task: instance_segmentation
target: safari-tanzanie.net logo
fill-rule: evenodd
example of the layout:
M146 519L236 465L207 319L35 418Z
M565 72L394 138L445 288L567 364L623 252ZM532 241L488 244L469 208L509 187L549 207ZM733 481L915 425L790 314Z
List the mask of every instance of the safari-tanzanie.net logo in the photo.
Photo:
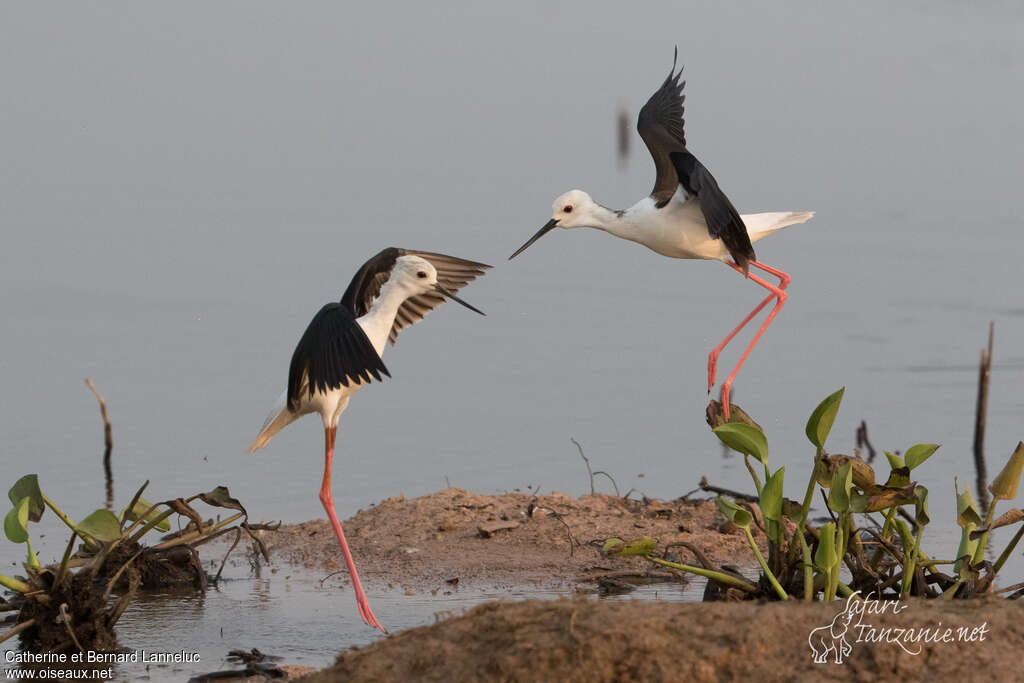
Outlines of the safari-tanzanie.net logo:
M872 645L885 644L898 646L908 655L920 655L925 645L958 642L983 642L989 632L987 621L979 625L964 625L944 626L940 620L936 626L906 627L874 625L874 618L887 614L898 615L905 613L910 607L906 602L888 600L884 601L871 598L870 594L862 598L859 591L849 596L843 609L835 617L831 623L812 630L807 638L814 664L836 663L841 665L852 652L854 645L863 643Z

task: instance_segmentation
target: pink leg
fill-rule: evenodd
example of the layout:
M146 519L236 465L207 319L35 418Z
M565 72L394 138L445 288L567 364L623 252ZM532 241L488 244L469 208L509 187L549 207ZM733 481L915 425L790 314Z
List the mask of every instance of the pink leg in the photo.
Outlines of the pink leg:
M770 302L776 298L774 294L770 294L745 317L742 322L725 337L723 341L710 352L708 358L708 393L710 394L716 375L718 357L724 348L742 328ZM761 264L757 264L763 269L780 278L779 288L785 290L791 279L788 274ZM740 270L735 263L726 263L738 271Z
M750 264L781 279L778 287L750 273L749 278L758 284L772 292L771 296L759 305L749 317L744 322L748 320L772 298L776 299L777 303L772 309L744 352L740 359L722 386L721 394L724 418L729 420L729 393L735 377L760 338L784 304L787 297L785 290L791 279L789 275L781 271L756 261L751 261ZM742 269L732 262L726 264L742 274Z
M337 427L325 428L325 441L326 461L323 482L319 497L326 511L342 551L348 571L352 581L356 596L358 609L361 617L366 624L377 628L387 634L386 629L379 623L372 612L359 580L355 565L340 524L335 512L331 488L330 477Z

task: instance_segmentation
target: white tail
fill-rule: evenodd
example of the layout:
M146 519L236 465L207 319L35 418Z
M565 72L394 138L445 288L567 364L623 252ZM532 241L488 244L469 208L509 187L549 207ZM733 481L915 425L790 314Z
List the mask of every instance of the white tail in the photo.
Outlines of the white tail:
M803 211L799 212L777 212L746 214L741 216L747 229L748 234L752 243L785 227L796 224L805 223L816 214L812 211Z
M248 452L252 453L265 447L273 436L286 426L301 416L289 410L286 404L287 400L287 389L281 395L265 421L256 439L250 447Z

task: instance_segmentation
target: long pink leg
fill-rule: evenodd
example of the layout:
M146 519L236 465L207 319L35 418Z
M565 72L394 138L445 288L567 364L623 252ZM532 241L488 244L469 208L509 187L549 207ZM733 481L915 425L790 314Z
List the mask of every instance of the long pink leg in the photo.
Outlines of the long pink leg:
M708 393L710 394L716 375L718 358L722 350L749 321L755 316L770 302L777 297L774 293L769 295L756 307L724 338L722 342L709 353L708 360ZM789 275L785 273L761 264L756 265L780 278L779 288L785 290L791 279ZM726 264L739 271L738 267L733 261Z
M769 298L775 298L777 302L769 313L764 322L749 344L738 362L722 386L721 394L724 418L729 420L729 393L735 377L760 338L784 304L787 296L784 290L791 280L789 275L781 271L756 261L751 261L750 264L779 278L781 283L778 287L767 282L754 274L750 274L749 278L772 293ZM738 272L743 272L736 264L729 262L729 266ZM767 303L762 303L754 312L755 313Z
M325 429L325 441L326 461L323 481L319 496L327 514L342 551L348 571L351 577L356 596L358 609L361 617L366 624L387 633L386 629L378 622L371 609L358 577L355 565L340 524L335 512L331 488L330 475L337 430L336 426Z

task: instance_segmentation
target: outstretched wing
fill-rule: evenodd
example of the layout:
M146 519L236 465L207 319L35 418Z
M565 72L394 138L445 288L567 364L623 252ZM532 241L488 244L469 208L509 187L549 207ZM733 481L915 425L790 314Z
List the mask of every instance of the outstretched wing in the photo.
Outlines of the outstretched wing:
M437 271L438 283L445 289L454 293L476 278L484 274L489 265L438 253L403 249L391 247L380 252L365 263L356 274L342 298L341 302L358 318L368 312L383 285L388 279L396 261L400 256L413 255L429 261ZM389 341L394 345L400 330L421 320L431 311L445 301L441 294L425 293L408 298L401 304L389 334Z
M344 304L331 303L324 306L313 318L294 350L290 365L287 393L287 406L293 411L297 409L305 394L312 396L316 390L324 392L354 383L369 383L372 378L382 382L382 374L390 377L388 370L353 314Z
M423 258L432 264L437 272L438 284L446 290L455 294L463 287L478 277L484 275L485 270L491 268L490 265L432 252L412 251L400 250L405 254L413 255ZM440 295L432 292L414 296L405 300L400 307L389 335L389 340L392 345L396 342L399 331L420 321L431 311L446 300Z
M664 207L672 198L680 186L698 201L711 237L721 239L738 265L746 271L748 262L756 258L747 232L741 217L710 172L686 147L684 119L684 81L680 80L682 68L677 72L675 56L672 69L659 89L652 95L639 114L637 128L652 156L656 169L656 182L651 194L658 208Z

